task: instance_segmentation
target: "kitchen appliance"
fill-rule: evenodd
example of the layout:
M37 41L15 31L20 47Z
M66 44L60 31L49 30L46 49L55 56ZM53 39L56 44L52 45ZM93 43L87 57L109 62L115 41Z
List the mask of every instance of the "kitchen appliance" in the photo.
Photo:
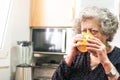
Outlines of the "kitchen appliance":
M28 41L18 41L17 44L18 44L17 48L18 52L18 65L16 67L16 73L15 80L32 80L32 55L33 53L32 42Z
M50 54L54 53L58 54L56 53L64 54L66 52L67 34L70 29L71 31L71 28L56 28L53 27L49 28L32 28L31 31L32 32L31 36L31 40L34 44L33 45L33 52L36 53L42 53L46 54L44 53ZM70 34L69 35L70 37Z

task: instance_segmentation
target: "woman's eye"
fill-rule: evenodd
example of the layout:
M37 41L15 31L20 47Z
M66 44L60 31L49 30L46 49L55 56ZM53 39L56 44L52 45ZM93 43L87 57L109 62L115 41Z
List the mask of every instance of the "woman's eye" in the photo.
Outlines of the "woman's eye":
M91 30L90 32L93 34L95 34L99 32L98 30Z
M87 32L87 30L82 30L82 32Z

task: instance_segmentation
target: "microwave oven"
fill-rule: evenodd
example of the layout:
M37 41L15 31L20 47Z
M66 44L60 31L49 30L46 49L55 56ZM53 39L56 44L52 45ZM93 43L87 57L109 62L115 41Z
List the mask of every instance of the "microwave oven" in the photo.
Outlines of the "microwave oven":
M33 52L36 53L45 53L47 54L50 53L48 54L57 53L55 54L60 53L60 54L64 53L62 54L66 53L67 42L68 34L70 33L68 33L71 28L31 28L32 35L31 33L32 36L30 37L33 39L31 39L33 43Z

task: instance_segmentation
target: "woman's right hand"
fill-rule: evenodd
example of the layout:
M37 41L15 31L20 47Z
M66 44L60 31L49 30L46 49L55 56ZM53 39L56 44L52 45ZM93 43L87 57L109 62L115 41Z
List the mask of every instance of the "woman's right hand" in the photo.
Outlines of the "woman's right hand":
M70 66L75 56L79 53L81 52L78 52L77 46L80 46L80 44L77 44L77 42L82 40L82 35L80 34L78 34L74 36L71 40L70 47L69 45L69 50L67 50L67 54L65 58L66 63Z

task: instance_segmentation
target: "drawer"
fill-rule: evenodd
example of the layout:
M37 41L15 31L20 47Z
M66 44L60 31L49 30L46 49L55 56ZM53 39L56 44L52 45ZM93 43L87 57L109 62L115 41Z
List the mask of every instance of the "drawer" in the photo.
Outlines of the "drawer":
M43 67L45 68L35 68L34 70L33 77L34 79L43 80L51 80L51 78L53 74L56 69L54 68L49 68Z
M51 80L51 78L39 78L37 79L33 79L36 80Z

